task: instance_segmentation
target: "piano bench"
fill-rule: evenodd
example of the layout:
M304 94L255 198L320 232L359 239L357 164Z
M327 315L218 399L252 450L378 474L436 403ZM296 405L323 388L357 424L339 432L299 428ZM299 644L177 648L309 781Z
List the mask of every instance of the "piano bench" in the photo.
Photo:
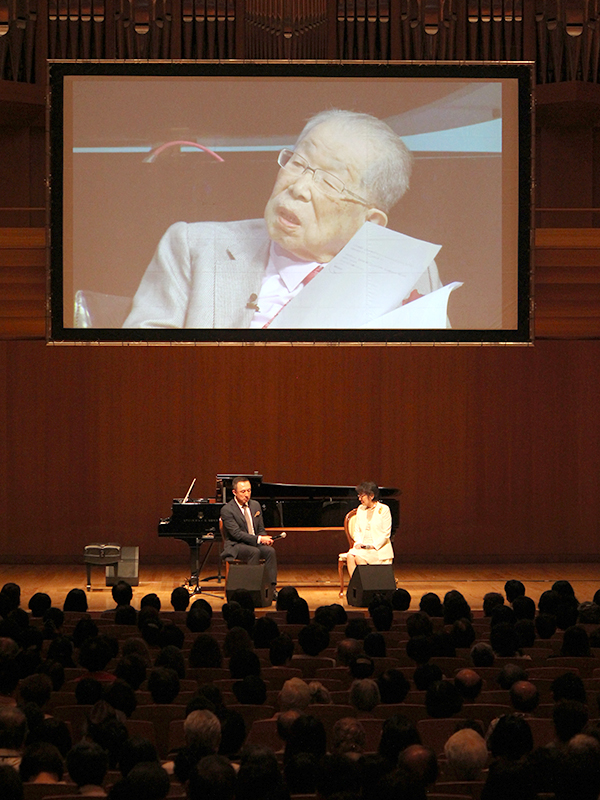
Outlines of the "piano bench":
M84 547L84 562L86 566L87 576L87 592L91 591L91 567L95 565L105 568L111 566L117 566L121 560L121 546L114 543L93 543Z

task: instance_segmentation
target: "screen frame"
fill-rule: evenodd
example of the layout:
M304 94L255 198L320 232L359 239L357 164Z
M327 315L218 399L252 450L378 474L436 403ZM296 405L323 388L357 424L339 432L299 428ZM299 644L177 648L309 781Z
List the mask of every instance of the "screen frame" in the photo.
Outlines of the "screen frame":
M533 153L533 64L529 62L490 63L476 62L448 62L440 63L388 62L381 64L349 62L280 62L258 63L236 62L208 62L57 61L49 63L49 149L50 237L47 341L51 343L198 344L371 344L375 345L432 344L529 344L533 342L532 241L533 230L532 177ZM409 79L459 78L473 81L503 79L516 80L518 88L518 140L517 327L485 330L445 328L437 329L261 329L187 328L171 329L77 328L65 324L64 305L63 238L65 230L64 175L65 77L90 76L257 77L341 78L345 80L383 77Z

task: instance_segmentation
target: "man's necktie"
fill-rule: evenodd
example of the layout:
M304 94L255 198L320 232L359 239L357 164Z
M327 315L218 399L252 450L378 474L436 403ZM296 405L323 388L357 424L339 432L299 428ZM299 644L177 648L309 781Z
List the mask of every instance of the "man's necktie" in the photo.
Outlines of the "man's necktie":
M318 265L306 276L302 282L303 286L306 286L319 272L323 270L323 265ZM268 322L263 325L263 329L269 327L273 321L284 308L290 303L292 298L286 302Z
M250 510L247 504L243 507L244 509L244 514L247 526L248 532L249 534L254 535L254 529Z

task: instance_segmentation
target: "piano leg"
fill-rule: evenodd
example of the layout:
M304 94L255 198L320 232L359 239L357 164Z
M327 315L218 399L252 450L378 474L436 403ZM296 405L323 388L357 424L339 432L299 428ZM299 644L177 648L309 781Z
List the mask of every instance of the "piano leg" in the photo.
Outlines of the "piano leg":
M196 537L190 544L190 577L188 581L189 590L191 594L199 594L203 593L203 588L199 583L216 579L220 585L222 579L221 568L221 563L219 559L218 571L218 575L200 579L200 576L210 553L215 540L212 538ZM200 563L200 548L203 542L207 542L208 546L205 555ZM214 595L213 596L220 597L220 595Z

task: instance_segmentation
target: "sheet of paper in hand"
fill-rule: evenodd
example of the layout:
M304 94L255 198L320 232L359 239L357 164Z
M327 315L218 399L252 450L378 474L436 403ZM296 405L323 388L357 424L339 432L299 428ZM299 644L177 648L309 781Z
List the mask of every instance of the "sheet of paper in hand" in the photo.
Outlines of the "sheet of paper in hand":
M453 282L404 305L370 322L362 327L376 329L442 329L448 327L448 317L447 310L449 295L453 290L462 286L463 282Z
M271 324L270 328L332 328L371 327L371 322L399 307L440 250L442 246L416 239L367 221L348 243L298 295L283 308Z

